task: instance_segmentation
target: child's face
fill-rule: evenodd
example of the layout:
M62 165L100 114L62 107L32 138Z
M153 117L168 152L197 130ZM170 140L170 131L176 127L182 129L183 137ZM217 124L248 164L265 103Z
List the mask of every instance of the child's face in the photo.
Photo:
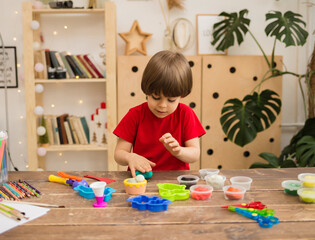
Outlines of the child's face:
M149 95L147 99L149 108L154 115L159 118L163 118L167 116L175 111L178 105L181 98L182 97L165 97L163 94L159 95L151 94L153 95Z

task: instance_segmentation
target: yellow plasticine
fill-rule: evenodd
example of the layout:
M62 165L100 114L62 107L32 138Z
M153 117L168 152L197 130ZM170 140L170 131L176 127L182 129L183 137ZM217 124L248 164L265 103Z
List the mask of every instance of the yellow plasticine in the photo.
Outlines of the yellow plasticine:
M307 179L314 179L315 181L315 176L312 176L308 175L304 177Z
M303 182L303 185L306 187L315 187L315 183L313 182Z

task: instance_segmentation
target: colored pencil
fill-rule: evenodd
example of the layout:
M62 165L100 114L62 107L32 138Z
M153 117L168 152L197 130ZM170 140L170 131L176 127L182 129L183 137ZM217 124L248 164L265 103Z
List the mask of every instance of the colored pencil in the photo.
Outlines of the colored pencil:
M28 219L29 218L25 217L25 213L18 210L10 206L8 206L2 203L0 203L0 209L2 209L12 214L21 219L24 218Z
M24 204L38 206L46 207L57 208L65 208L65 206L61 205L56 205L43 203L31 202L16 202L8 200L2 200L3 203L8 203L13 202L19 204Z
M1 208L0 209L0 213L4 215L17 221L20 221L21 219L7 211L6 211Z

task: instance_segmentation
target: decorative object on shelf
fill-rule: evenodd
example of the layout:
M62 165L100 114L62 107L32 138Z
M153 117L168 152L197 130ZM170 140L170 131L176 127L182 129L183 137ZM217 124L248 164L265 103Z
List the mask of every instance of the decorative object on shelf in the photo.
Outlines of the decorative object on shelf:
M103 63L104 66L106 66L106 55L105 51L103 53L102 51L99 55L99 57L103 59L102 63ZM105 50L106 47L105 48L105 43L101 43L100 46L101 48Z
M119 33L120 37L126 42L125 55L130 55L133 53L138 52L144 55L147 55L146 48L146 42L148 41L152 34L143 32L141 30L137 20L135 20L129 32L121 33Z
M164 50L171 50L172 48L172 35L170 23L169 17L170 19L170 10L174 8L183 9L184 9L183 2L183 0L165 0L165 2L167 6L163 6L161 0L159 0L160 7L163 15L166 27L164 31L163 46ZM165 12L165 7L167 10L167 15Z
M38 148L37 149L37 154L40 156L45 156L47 152L45 147L40 147Z
M185 50L191 47L194 41L194 29L192 24L188 19L184 18L178 18L173 21L171 25L171 34L172 46L177 50Z
M44 90L44 86L41 84L36 84L35 87L35 92L38 93L42 93Z
M89 0L88 8L90 9L97 8L96 0Z
M42 115L44 111L44 109L40 106L36 106L34 111L36 115Z
M224 20L224 18L225 17L212 14L199 14L196 16L197 36L197 55L214 55L212 54L220 55L224 54L223 55L227 54L227 51L217 50L211 43L213 40L212 33L213 35L213 25L218 22Z
M107 125L107 113L106 104L107 103L103 102L100 104L100 108L96 108L96 113L91 115L90 127L89 136L90 143L98 145L106 145L107 143L108 136Z
M37 30L38 29L40 25L38 21L34 20L33 20L30 25L33 30Z

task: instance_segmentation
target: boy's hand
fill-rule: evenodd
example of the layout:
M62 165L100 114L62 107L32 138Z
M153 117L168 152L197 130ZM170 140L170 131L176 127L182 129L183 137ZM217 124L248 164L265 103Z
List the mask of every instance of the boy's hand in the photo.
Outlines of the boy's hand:
M173 136L169 133L167 133L163 135L159 140L170 153L174 156L178 156L180 154L181 148L181 147L176 139L172 137Z
M128 163L128 165L129 167L133 178L136 177L136 173L135 175L136 170L137 170L143 173L152 171L152 166L153 168L156 164L151 161L150 161L147 159L146 158L134 153L131 153L130 156Z

